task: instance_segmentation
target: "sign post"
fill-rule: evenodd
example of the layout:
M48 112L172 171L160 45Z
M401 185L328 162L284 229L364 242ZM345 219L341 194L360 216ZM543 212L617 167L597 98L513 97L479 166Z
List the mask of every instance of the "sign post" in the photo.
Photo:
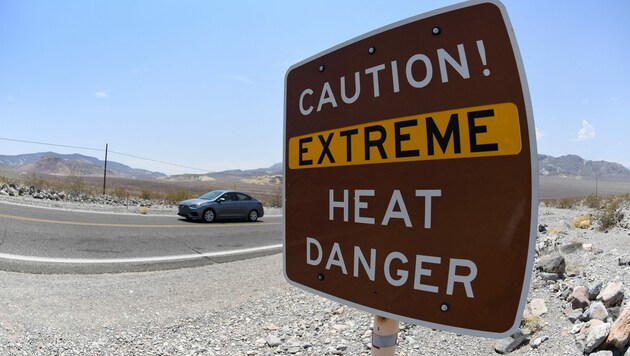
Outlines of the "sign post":
M285 76L285 132L284 273L290 283L311 292L383 317L454 332L497 338L512 334L518 327L525 304L533 259L537 217L537 159L532 111L524 71L514 34L503 5L496 0L467 2L405 20L363 35L292 66Z

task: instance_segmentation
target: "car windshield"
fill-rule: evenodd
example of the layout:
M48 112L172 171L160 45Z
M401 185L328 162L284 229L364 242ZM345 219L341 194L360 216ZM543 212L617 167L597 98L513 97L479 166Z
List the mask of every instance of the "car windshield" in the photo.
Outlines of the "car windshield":
M209 200L213 200L215 199L223 193L223 191L211 191L199 196L199 199Z

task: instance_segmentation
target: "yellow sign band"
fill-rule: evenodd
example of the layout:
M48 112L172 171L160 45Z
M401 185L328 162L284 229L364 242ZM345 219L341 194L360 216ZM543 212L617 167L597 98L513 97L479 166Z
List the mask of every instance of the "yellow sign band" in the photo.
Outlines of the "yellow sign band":
M301 169L357 165L433 160L512 155L520 153L522 146L519 120L517 107L513 102L457 109L384 120L309 134L290 138L288 148L290 169Z

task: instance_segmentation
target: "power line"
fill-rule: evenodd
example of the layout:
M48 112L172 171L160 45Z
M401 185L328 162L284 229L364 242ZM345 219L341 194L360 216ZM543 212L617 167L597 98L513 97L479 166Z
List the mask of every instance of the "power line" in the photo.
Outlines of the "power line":
M129 157L144 160L163 164L180 167L180 168L184 168L196 170L205 172L209 172L210 171L204 169L193 167L178 164L174 163L147 158L142 157L134 155L123 153L115 151L109 150L110 153L112 153Z
M15 142L34 144L49 146L58 147L71 148L75 149L88 150L92 151L105 152L105 149L92 148L88 147L76 146L42 142L23 140L13 139L0 137L0 140ZM112 153L132 158L163 164L189 169L205 172L209 172L209 170L193 167L178 164L139 156L120 152L109 150L110 153Z
M61 147L79 149L87 150L98 151L104 152L105 150L104 149L90 148L86 147L76 146L57 144L47 143L32 141L14 139L4 138L0 137L0 141L1 140L24 143L35 144L50 146Z

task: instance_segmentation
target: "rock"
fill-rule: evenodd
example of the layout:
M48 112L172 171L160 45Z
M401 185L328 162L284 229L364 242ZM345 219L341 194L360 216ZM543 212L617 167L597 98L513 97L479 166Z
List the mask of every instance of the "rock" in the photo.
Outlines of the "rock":
M531 333L528 329L521 329L511 336L506 338L495 341L493 346L496 352L503 354L510 353L516 349L526 341Z
M574 309L576 310L571 310L565 313L571 323L574 323L579 320L582 320L584 312L580 309Z
M271 347L275 347L279 346L282 342L282 341L280 338L273 334L269 334L265 340L268 346L269 345Z
M563 300L567 300L569 297L573 292L573 288L570 288L570 287L563 290L560 296Z
M624 266L626 265L630 266L630 255L625 255L627 256L622 256L618 258L618 263L620 266Z
M592 329L600 325L603 325L604 323L603 321L595 319L590 320L583 324L583 326L579 332L581 336L588 337Z
M547 336L542 336L534 340L530 343L530 346L534 349L538 348L541 344L549 339L549 337Z
M607 307L614 306L623 299L623 282L609 282L597 298L601 300Z
M598 351L590 354L590 356L612 356L615 354L612 351L608 350L601 350L603 351Z
M528 315L535 316L539 317L544 315L547 314L548 310L546 306L545 301L542 299L533 299L527 306L526 311L527 309L526 314Z
M586 320L595 319L605 321L609 316L609 314L605 306L602 302L596 301L598 302L593 302L585 312L585 316Z
M611 307L607 308L609 315L612 319L613 320L615 320L620 316L621 312L621 307L619 306L613 306L615 307Z
M558 254L554 254L550 255L546 255L541 257L538 262L538 268L544 272L551 273L555 273L561 275L565 273L566 265L565 259L562 255Z
M557 273L553 273L541 272L540 275L541 279L545 281L555 281L560 279L561 278Z
M546 226L541 224L539 224L538 229L539 232L543 233L547 231L546 228Z
M603 343L606 339L611 329L611 324L603 323L592 328L587 337L584 349L584 353L590 353Z
M583 244L579 243L570 243L560 247L560 251L565 254L569 254L574 253L583 249Z
M589 300L589 292L587 287L583 286L577 286L569 298L573 309L583 309L588 307L590 303Z
M593 285L589 288L589 300L595 300L601 291L603 285L601 281Z
M621 349L630 342L630 305L628 305L621 314L614 322L611 327L611 329L605 344L607 348Z
M577 324L573 325L570 331L571 334L576 334L581 333L582 329L584 328L586 324L581 322L579 323L575 323Z

